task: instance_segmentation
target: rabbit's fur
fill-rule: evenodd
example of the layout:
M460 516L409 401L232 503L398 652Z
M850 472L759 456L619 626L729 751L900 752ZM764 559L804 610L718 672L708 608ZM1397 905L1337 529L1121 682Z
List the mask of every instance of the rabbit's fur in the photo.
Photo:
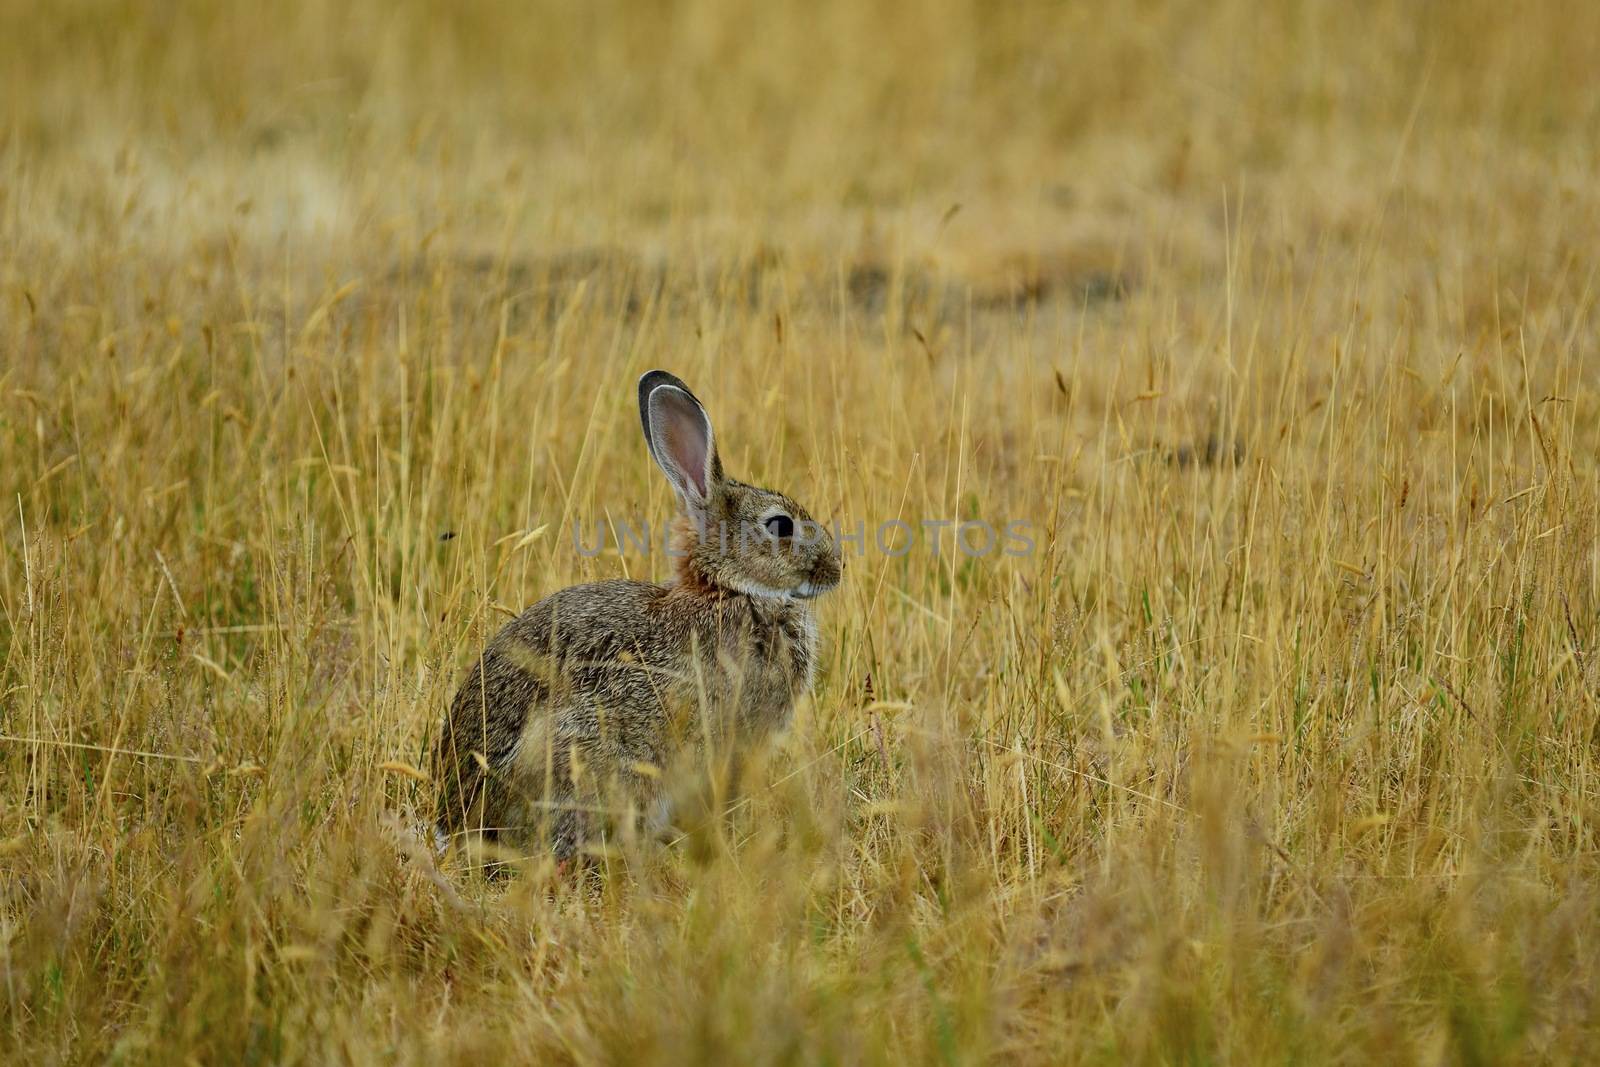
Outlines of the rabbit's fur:
M651 453L675 488L685 513L675 527L676 580L666 585L619 579L566 588L538 602L498 632L465 678L444 720L434 757L435 780L441 785L436 814L439 839L479 836L523 847L548 846L560 860L572 857L608 827L664 829L673 797L687 779L702 779L708 767L726 764L788 724L795 700L810 688L815 668L818 638L809 600L839 583L842 561L833 538L785 495L725 477L708 416L684 383L664 371L650 371L638 383L641 423Z

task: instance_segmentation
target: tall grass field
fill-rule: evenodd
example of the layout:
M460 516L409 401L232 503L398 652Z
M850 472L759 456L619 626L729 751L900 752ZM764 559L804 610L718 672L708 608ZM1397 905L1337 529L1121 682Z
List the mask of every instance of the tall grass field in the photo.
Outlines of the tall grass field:
M170 1064L1586 1063L1600 1057L1600 10L1591 0L1257 0L527 3L305 0L253 4L0 0L0 1062ZM480 648L513 614L563 586L610 577L669 578L674 561L616 533L667 523L677 507L640 434L634 381L660 366L705 400L730 474L789 493L846 537L843 585L817 603L823 649L816 687L709 833L595 852L581 871L529 854L495 878L429 846L439 719Z

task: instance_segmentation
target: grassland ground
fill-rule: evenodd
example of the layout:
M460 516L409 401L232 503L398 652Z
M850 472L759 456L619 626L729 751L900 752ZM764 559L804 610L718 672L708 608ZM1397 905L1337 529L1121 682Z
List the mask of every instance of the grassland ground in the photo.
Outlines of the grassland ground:
M1586 1062L1600 1049L1600 556L1600 325L1595 312L1600 211L1600 5L1574 2L987 4L450 4L303 1L254 5L0 2L0 1057L7 1062ZM660 554L576 551L572 525L666 519L672 503L638 436L632 381L657 365L688 379L713 412L731 473L788 490L830 521L1027 520L1037 542L1027 555L863 551L820 612L826 646L819 686L723 830L708 841L608 856L596 878L559 877L537 858L498 883L432 860L411 833L434 803L425 754L465 663L509 614L566 583L668 573Z

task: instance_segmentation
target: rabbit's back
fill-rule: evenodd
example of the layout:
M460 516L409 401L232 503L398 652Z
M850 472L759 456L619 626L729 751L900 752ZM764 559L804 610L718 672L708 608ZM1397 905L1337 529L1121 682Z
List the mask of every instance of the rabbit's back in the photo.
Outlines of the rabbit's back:
M666 650L662 602L667 590L649 583L619 580L566 588L536 603L499 632L465 676L447 714L435 750L435 775L442 787L438 807L439 829L447 835L470 829L519 829L547 813L527 810L530 805L564 804L575 774L597 780L622 768L665 759L665 708L678 689Z
M802 609L765 605L742 595L709 596L686 587L617 580L567 588L537 603L502 629L467 674L452 703L435 750L439 830L446 835L472 830L521 832L543 824L560 852L583 837L586 818L611 791L648 807L658 800L662 777L687 755L704 757L707 740L753 740L786 726L796 696L809 685L816 632Z

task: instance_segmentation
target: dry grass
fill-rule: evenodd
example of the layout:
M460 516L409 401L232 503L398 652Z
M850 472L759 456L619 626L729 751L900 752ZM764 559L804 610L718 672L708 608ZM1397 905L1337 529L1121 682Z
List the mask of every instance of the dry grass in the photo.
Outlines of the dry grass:
M589 4L538 10L361 1L224 6L0 1L0 1060L15 1061L369 1062L1580 1061L1600 1049L1600 558L1600 362L1595 243L1600 230L1600 7L1588 2L1143 3L1111 5ZM665 571L661 558L578 555L569 523L668 514L636 427L630 383L650 365L682 373L711 405L732 471L791 490L826 517L1031 519L1040 547L1029 559L863 555L822 611L826 677L718 847L641 853L580 884L534 869L502 885L434 865L408 843L431 787L412 778L464 663L510 609L578 579Z

